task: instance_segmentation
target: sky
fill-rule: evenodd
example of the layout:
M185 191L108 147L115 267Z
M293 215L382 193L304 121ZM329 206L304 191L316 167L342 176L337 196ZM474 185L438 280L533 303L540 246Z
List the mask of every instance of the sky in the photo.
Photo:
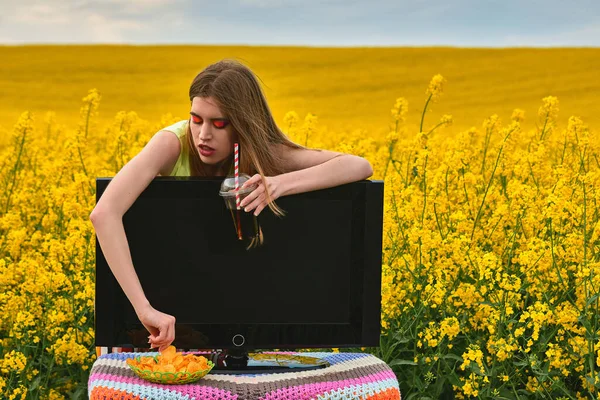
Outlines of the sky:
M520 47L600 47L600 0L308 0L43 0L0 0L0 44L183 44L292 45L321 47L388 46Z

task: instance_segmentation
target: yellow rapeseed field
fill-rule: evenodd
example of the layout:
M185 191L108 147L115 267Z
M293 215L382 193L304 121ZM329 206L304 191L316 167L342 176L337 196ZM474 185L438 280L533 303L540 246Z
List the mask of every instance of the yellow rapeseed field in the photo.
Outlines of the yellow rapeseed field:
M421 104L424 83L438 72L448 79L449 85L444 104L431 108L432 117L437 119L449 111L454 116L454 124L449 133L480 125L486 117L496 113L504 120L509 119L513 108L523 109L527 116L535 114L541 98L551 95L560 97L562 116L577 115L593 126L599 125L600 78L596 68L600 63L600 49L467 49L445 48L313 48L291 47L167 46L0 46L0 145L22 111L30 110L40 117L47 111L55 111L58 123L69 124L76 118L80 99L92 88L97 88L104 98L97 117L100 123L111 121L118 111L135 111L141 118L152 121L167 113L184 117L189 110L188 88L194 76L207 64L226 57L234 57L250 66L265 83L265 91L276 120L280 123L286 112L293 110L303 117L309 112L318 116L320 125L338 131L367 130L369 134L383 134L388 128L388 109L398 96L403 96L412 104ZM406 123L414 128L420 116L420 107L410 107ZM535 120L526 117L525 126L531 126Z
M95 238L89 215L95 204L95 176L113 176L161 128L185 116L188 109L187 84L206 63L235 54L258 72L282 129L297 143L364 156L374 167L374 179L385 180L385 196L381 347L370 350L390 364L399 378L403 396L438 398L453 394L458 398L597 398L600 387L600 143L597 111L593 106L600 89L592 67L599 50L320 49L240 48L180 47L49 47L0 48L3 59L0 122L4 130L0 161L0 397L10 399L86 398L89 369L96 357L93 341Z

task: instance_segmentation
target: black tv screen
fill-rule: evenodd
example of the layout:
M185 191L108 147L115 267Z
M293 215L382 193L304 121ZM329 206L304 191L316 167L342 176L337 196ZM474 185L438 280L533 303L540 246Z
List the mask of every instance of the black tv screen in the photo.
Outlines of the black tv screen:
M173 345L179 348L225 349L240 346L249 349L375 346L379 345L383 186L383 181L362 181L322 190L281 197L276 202L287 214L279 218L267 207L258 217L264 240L263 246L247 249L248 242L238 240L231 213L218 193L222 179L195 177L155 177L122 218L134 267L147 297L153 307L176 317L176 336ZM147 347L147 331L140 322L109 268L96 239L96 346L121 347ZM97 178L97 202L112 178Z

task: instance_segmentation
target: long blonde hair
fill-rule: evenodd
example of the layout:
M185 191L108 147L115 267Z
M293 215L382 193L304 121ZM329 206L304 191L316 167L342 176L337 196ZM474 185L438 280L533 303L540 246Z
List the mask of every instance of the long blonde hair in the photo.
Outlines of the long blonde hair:
M273 201L265 183L265 176L273 176L285 173L280 153L272 150L274 145L283 145L293 148L300 149L305 148L293 142L279 129L275 122L263 92L255 75L248 67L235 60L225 59L208 66L195 77L189 89L189 97L191 102L195 96L205 98L210 97L215 100L218 106L231 125L238 138L239 144L239 172L251 175L259 173L265 186L269 208L277 215L282 217L285 213ZM189 156L191 176L208 176L205 166L201 159L197 149L194 145L190 127L188 122L187 127L185 146ZM217 166L227 171L233 172L233 151L231 156L224 160Z

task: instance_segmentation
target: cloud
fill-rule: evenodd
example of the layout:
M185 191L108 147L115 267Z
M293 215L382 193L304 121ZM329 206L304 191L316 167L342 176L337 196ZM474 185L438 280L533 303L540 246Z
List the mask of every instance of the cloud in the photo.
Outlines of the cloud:
M127 35L128 31L140 31L144 29L144 24L134 20L114 20L108 19L102 15L98 14L91 14L87 16L87 25L91 34L93 42L106 43L125 43L127 40Z
M277 8L290 7L294 8L298 7L309 8L320 8L327 7L333 4L347 5L347 7L352 7L357 0L322 0L317 2L308 0L238 0L238 5L261 8Z
M240 0L240 5L245 6L261 8L269 8L289 6L294 1L284 0Z
M0 43L157 43L340 46L448 45L453 46L600 46L600 2L596 0L578 0L568 3L558 0L531 0L523 3L518 0L373 0L72 0L71 0L0 0Z
M565 30L542 35L538 34L507 35L503 39L504 46L580 46L600 46L600 23L595 24L590 24L569 30Z
M71 21L70 16L66 9L63 5L59 4L53 6L45 4L35 4L33 5L20 7L14 10L10 18L16 22L19 23L34 25L41 24L66 24Z
M121 0L88 0L73 3L73 9L82 12L98 13L102 14L106 17L110 17L121 16L125 14L130 15L152 15L156 16L162 12L175 9L185 3L185 0L129 0L125 1Z
M7 0L0 0L0 5L3 9L4 15L0 24L0 37L5 37L0 43L130 43L135 36L149 36L154 31L159 32L164 31L165 19L171 17L175 26L182 24L180 15L171 11L170 6L175 2L167 0L130 0L126 2L116 0L94 1L79 0L42 2L34 0L23 0L18 3L1 4ZM184 0L175 0L180 3Z

